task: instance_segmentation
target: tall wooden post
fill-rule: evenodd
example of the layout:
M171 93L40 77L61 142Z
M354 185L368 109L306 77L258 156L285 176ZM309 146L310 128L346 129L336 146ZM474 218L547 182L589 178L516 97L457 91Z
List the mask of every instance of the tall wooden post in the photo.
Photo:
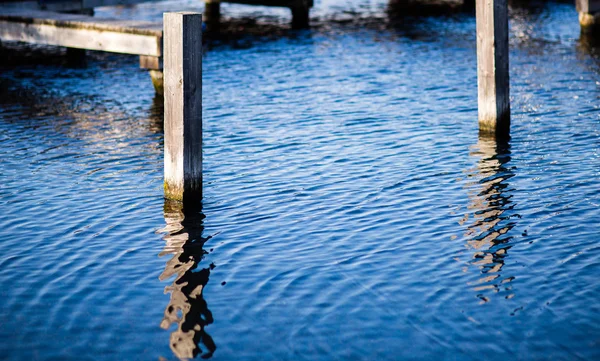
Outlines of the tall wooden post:
M510 123L509 78L508 18L508 7L507 0L476 0L478 86L478 104L480 132L505 137L509 135Z
M179 12L179 13L164 13L164 103L164 193L166 198L183 201L199 201L202 197L202 39L202 17L201 13Z

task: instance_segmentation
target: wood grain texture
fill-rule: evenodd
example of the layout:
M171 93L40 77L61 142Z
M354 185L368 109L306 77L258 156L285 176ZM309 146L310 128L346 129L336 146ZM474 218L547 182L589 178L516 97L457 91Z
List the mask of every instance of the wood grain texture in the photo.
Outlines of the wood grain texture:
M198 13L164 13L164 105L165 152L164 159L165 181L165 197L170 199L183 200L200 200L202 196L202 37L202 15Z
M478 104L480 133L491 133L501 136L508 136L510 125L509 74L508 22L508 7L507 0L477 0L476 7L477 37L478 90Z

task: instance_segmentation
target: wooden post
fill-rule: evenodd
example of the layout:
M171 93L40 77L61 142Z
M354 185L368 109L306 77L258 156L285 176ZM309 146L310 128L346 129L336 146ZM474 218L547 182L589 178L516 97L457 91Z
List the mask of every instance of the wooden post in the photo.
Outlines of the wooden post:
M80 68L84 68L87 64L86 51L85 49L71 48L67 48L66 53L67 63L69 67Z
M474 13L475 11L476 4L476 0L463 0L463 5L462 3L463 11L470 13Z
M86 50L77 48L67 48L66 54L67 58L67 62L68 66L77 68L81 68L86 67L87 63ZM85 9L81 9L70 11L66 11L63 13L72 14L77 14L90 16L94 16L94 8L87 8Z
M509 76L508 31L508 7L507 0L476 0L477 47L478 83L478 104L480 132L506 137L509 135L510 123Z
M146 56L142 55L139 59L140 59L140 68L149 70L149 74L151 78L155 91L159 95L164 95L163 68L163 62L162 57Z
M590 33L593 32L598 32L600 23L600 0L576 0L576 8L579 14L579 20L582 32Z
M308 5L304 5L296 6L291 7L292 17L292 23L291 25L292 29L305 29L309 28L309 15L310 9Z
M206 0L205 3L204 20L206 27L207 32L214 33L218 32L220 27L220 15L221 17L220 8L221 4L219 0Z
M199 201L202 197L202 39L202 17L201 13L179 12L179 13L164 13L164 132L164 193L166 198L183 201Z

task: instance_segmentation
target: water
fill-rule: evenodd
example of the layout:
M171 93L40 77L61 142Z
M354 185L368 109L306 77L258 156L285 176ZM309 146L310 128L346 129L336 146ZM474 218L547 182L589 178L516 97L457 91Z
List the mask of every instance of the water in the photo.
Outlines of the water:
M511 56L512 140L503 143L477 136L475 18L463 15L388 20L385 2L330 2L317 5L318 26L312 31L261 38L252 37L210 48L204 59L204 198L202 214L184 211L162 199L162 104L153 95L148 75L137 68L136 57L94 54L85 69L65 69L55 49L35 51L37 61L18 60L3 66L0 78L0 286L3 302L0 311L0 353L8 360L175 360L196 355L221 360L407 360L600 359L600 267L597 237L600 232L600 114L598 101L600 53L580 33L572 4L548 3L511 11ZM273 24L290 20L287 11L230 5L223 10L240 17L261 10ZM117 13L153 19L172 2Z

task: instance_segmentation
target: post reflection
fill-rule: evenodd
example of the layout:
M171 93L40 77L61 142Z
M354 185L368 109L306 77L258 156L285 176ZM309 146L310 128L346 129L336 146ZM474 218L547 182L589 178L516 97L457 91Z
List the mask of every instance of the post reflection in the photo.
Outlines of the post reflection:
M469 212L465 216L463 224L467 224L465 235L468 249L473 251L472 258L468 263L479 268L481 276L473 285L478 297L483 304L490 300L489 294L504 292L506 298L513 298L510 283L515 277L507 276L503 269L511 244L511 231L516 225L513 219L521 217L514 212L513 191L508 180L514 176L513 168L509 166L511 159L510 146L508 141L487 137L480 135L478 143L470 150L470 156L478 158L477 166L469 171L467 185L469 200Z
M164 237L166 244L159 256L171 255L160 277L161 282L174 276L174 282L165 288L165 293L171 293L170 301L165 309L164 316L160 326L167 331L174 323L177 328L170 334L170 348L177 357L181 359L193 358L200 354L202 358L210 358L217 348L211 336L204 329L214 321L203 295L203 291L209 280L210 272L214 267L213 263L204 268L198 266L208 252L202 247L210 237L202 237L204 228L203 223L204 215L200 212L185 212L180 203L165 200L164 213L166 227L162 230L166 233ZM204 344L205 352L201 349L200 344Z

